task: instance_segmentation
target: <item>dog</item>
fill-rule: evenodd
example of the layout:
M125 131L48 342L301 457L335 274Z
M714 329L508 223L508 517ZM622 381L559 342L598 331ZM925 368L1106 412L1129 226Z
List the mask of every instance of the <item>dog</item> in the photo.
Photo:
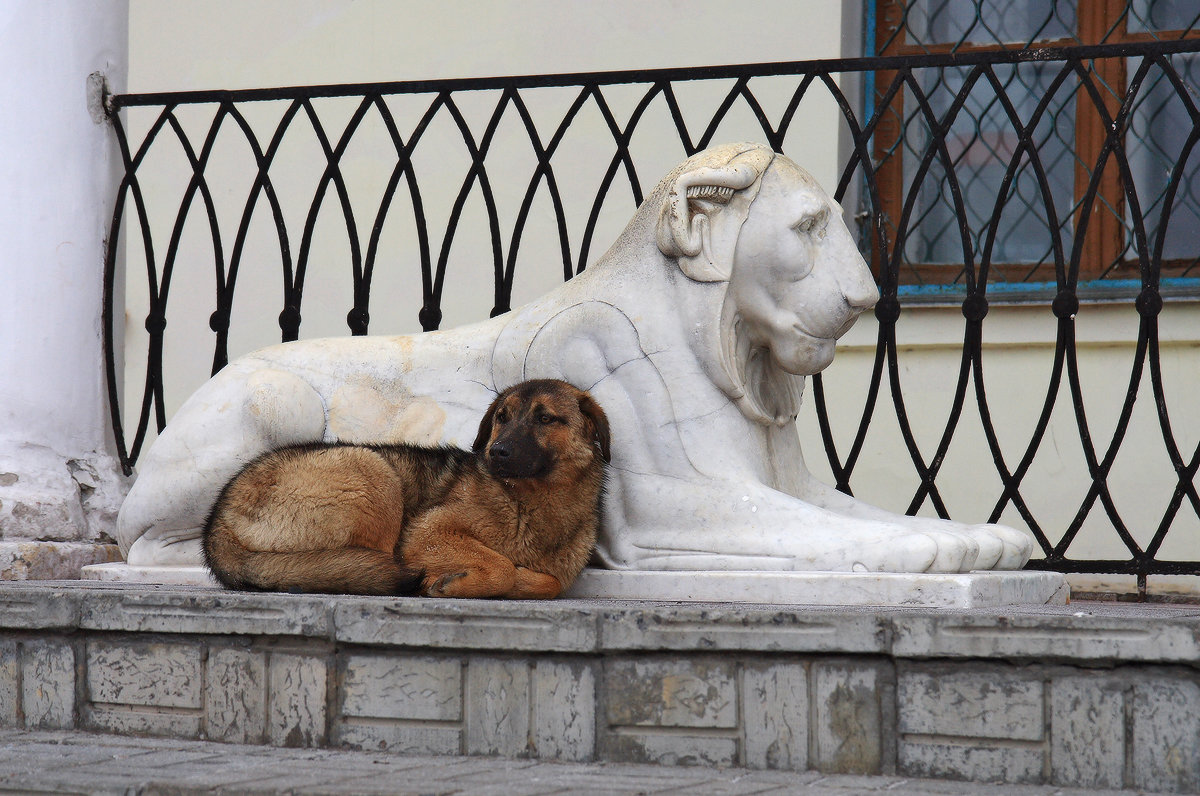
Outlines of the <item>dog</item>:
M428 596L551 599L572 583L592 554L598 530L605 464L611 459L608 417L589 394L559 380L533 380L505 389L486 410L471 450L398 444L362 445L335 443L298 444L272 451L250 462L222 490L203 529L203 550L208 567L220 583L235 589L381 595L422 593Z

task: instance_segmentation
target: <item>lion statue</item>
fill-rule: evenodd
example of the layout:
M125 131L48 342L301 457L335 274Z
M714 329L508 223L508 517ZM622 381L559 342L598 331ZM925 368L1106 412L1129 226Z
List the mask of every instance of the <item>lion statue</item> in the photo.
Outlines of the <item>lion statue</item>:
M187 400L146 455L118 519L118 539L130 565L200 564L199 531L221 486L245 463L274 446L319 440L470 444L479 419L498 390L527 378L560 378L591 392L610 418L613 443L596 558L613 569L943 572L1020 568L1031 554L1031 539L1015 529L898 515L868 505L815 480L806 469L794 423L805 378L830 364L836 341L879 294L835 203L801 167L760 144L731 144L703 151L672 170L638 210L618 240L595 265L539 300L489 321L461 328L409 336L332 338L288 343L259 350L228 365Z

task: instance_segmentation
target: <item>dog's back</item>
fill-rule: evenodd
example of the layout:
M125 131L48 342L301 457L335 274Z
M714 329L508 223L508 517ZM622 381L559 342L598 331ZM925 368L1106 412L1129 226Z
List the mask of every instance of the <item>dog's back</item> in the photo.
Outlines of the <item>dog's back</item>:
M422 573L398 561L396 547L405 519L441 499L462 474L476 470L475 455L459 449L403 446L356 446L333 443L291 446L272 451L249 463L222 491L204 527L203 548L208 569L227 587L240 589L369 594L410 594L418 589Z

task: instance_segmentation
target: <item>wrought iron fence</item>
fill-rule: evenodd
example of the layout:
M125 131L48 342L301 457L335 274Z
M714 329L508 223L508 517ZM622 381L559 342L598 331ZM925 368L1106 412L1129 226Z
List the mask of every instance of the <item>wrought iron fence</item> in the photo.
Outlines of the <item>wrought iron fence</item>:
M1200 41L1095 46L608 73L112 96L110 114L125 167L110 229L105 276L104 334L111 420L123 464L130 472L146 442L168 422L169 408L196 384L163 382L166 354L208 376L240 352L272 342L325 333L436 329L447 312L486 283L487 305L474 311L495 316L538 285L521 281L531 268L564 280L585 268L666 169L685 156L723 140L759 139L805 163L805 128L822 119L841 136L843 161L829 186L857 223L881 288L877 343L861 413L826 399L829 386L816 376L811 393L831 475L848 492L874 426L894 423L918 484L906 509L950 515L942 488L948 453L967 409L979 414L975 458L996 472L995 493L970 495L990 506L990 519L1027 524L1042 549L1034 567L1137 575L1200 574L1200 546L1167 558L1163 543L1200 530L1200 499L1195 484L1200 454L1177 428L1189 415L1189 399L1169 412L1158 330L1166 296L1200 296L1196 237L1174 234L1170 223L1189 213L1200 178L1194 147L1200 135L1195 89L1186 78ZM929 299L908 269L937 209L936 236L953 235L951 270L942 272L935 300L956 304L964 317L961 352L943 387L953 395L933 445L918 439L906 386L897 326L906 307ZM1021 297L1051 323L1048 376L1021 388L1037 419L1027 436L1005 443L985 383L984 324L992 300L1012 298L1013 262L1021 266ZM1130 370L1109 376L1125 385L1115 424L1105 438L1088 412L1076 338L1076 315L1096 291L1138 313ZM1114 464L1127 441L1135 408L1150 405L1173 488L1150 527L1132 528L1113 497ZM1048 527L1030 501L1037 455L1060 443L1057 413L1065 413L1081 451L1084 490L1066 527ZM1054 175L1053 109L1070 102L1076 115L1095 115L1108 132L1077 196ZM1105 176L1115 179L1127 229L1121 264L1088 263L1085 242ZM1154 139L1154 179L1143 177L1129 153L1143 144L1129 138L1150 93L1175 105L1182 128ZM180 347L168 331L168 299L177 283L211 297L203 314L188 321L208 329ZM122 277L143 293L144 339L134 319L126 330L139 348L124 365L134 378L121 381L118 328L125 300ZM1129 556L1081 559L1068 550L1086 523L1098 520ZM1116 103L1106 97L1089 66L1102 59L1126 59L1131 77ZM881 123L901 104L910 110L898 140L882 141ZM266 275L279 303L271 305L262 288L237 290L252 269ZM200 303L194 297L171 312L173 332ZM980 193L978 141L995 172ZM485 265L462 265L456 253L477 244ZM855 87L864 83L878 100L859 113ZM241 152L241 167L213 165L233 149ZM273 336L252 321L277 314ZM398 309L410 317L383 323L377 318Z

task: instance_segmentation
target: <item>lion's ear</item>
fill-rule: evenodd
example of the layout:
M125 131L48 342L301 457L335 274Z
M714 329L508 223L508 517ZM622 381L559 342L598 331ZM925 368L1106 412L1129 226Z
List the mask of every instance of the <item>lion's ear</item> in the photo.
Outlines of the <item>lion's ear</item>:
M698 282L715 282L728 280L733 266L733 248L757 191L758 179L776 155L768 146L761 144L736 144L715 149L698 156L717 155L727 157L731 147L741 150L719 167L699 166L686 170L674 181L663 202L655 234L661 252L668 257L674 257L685 275Z

